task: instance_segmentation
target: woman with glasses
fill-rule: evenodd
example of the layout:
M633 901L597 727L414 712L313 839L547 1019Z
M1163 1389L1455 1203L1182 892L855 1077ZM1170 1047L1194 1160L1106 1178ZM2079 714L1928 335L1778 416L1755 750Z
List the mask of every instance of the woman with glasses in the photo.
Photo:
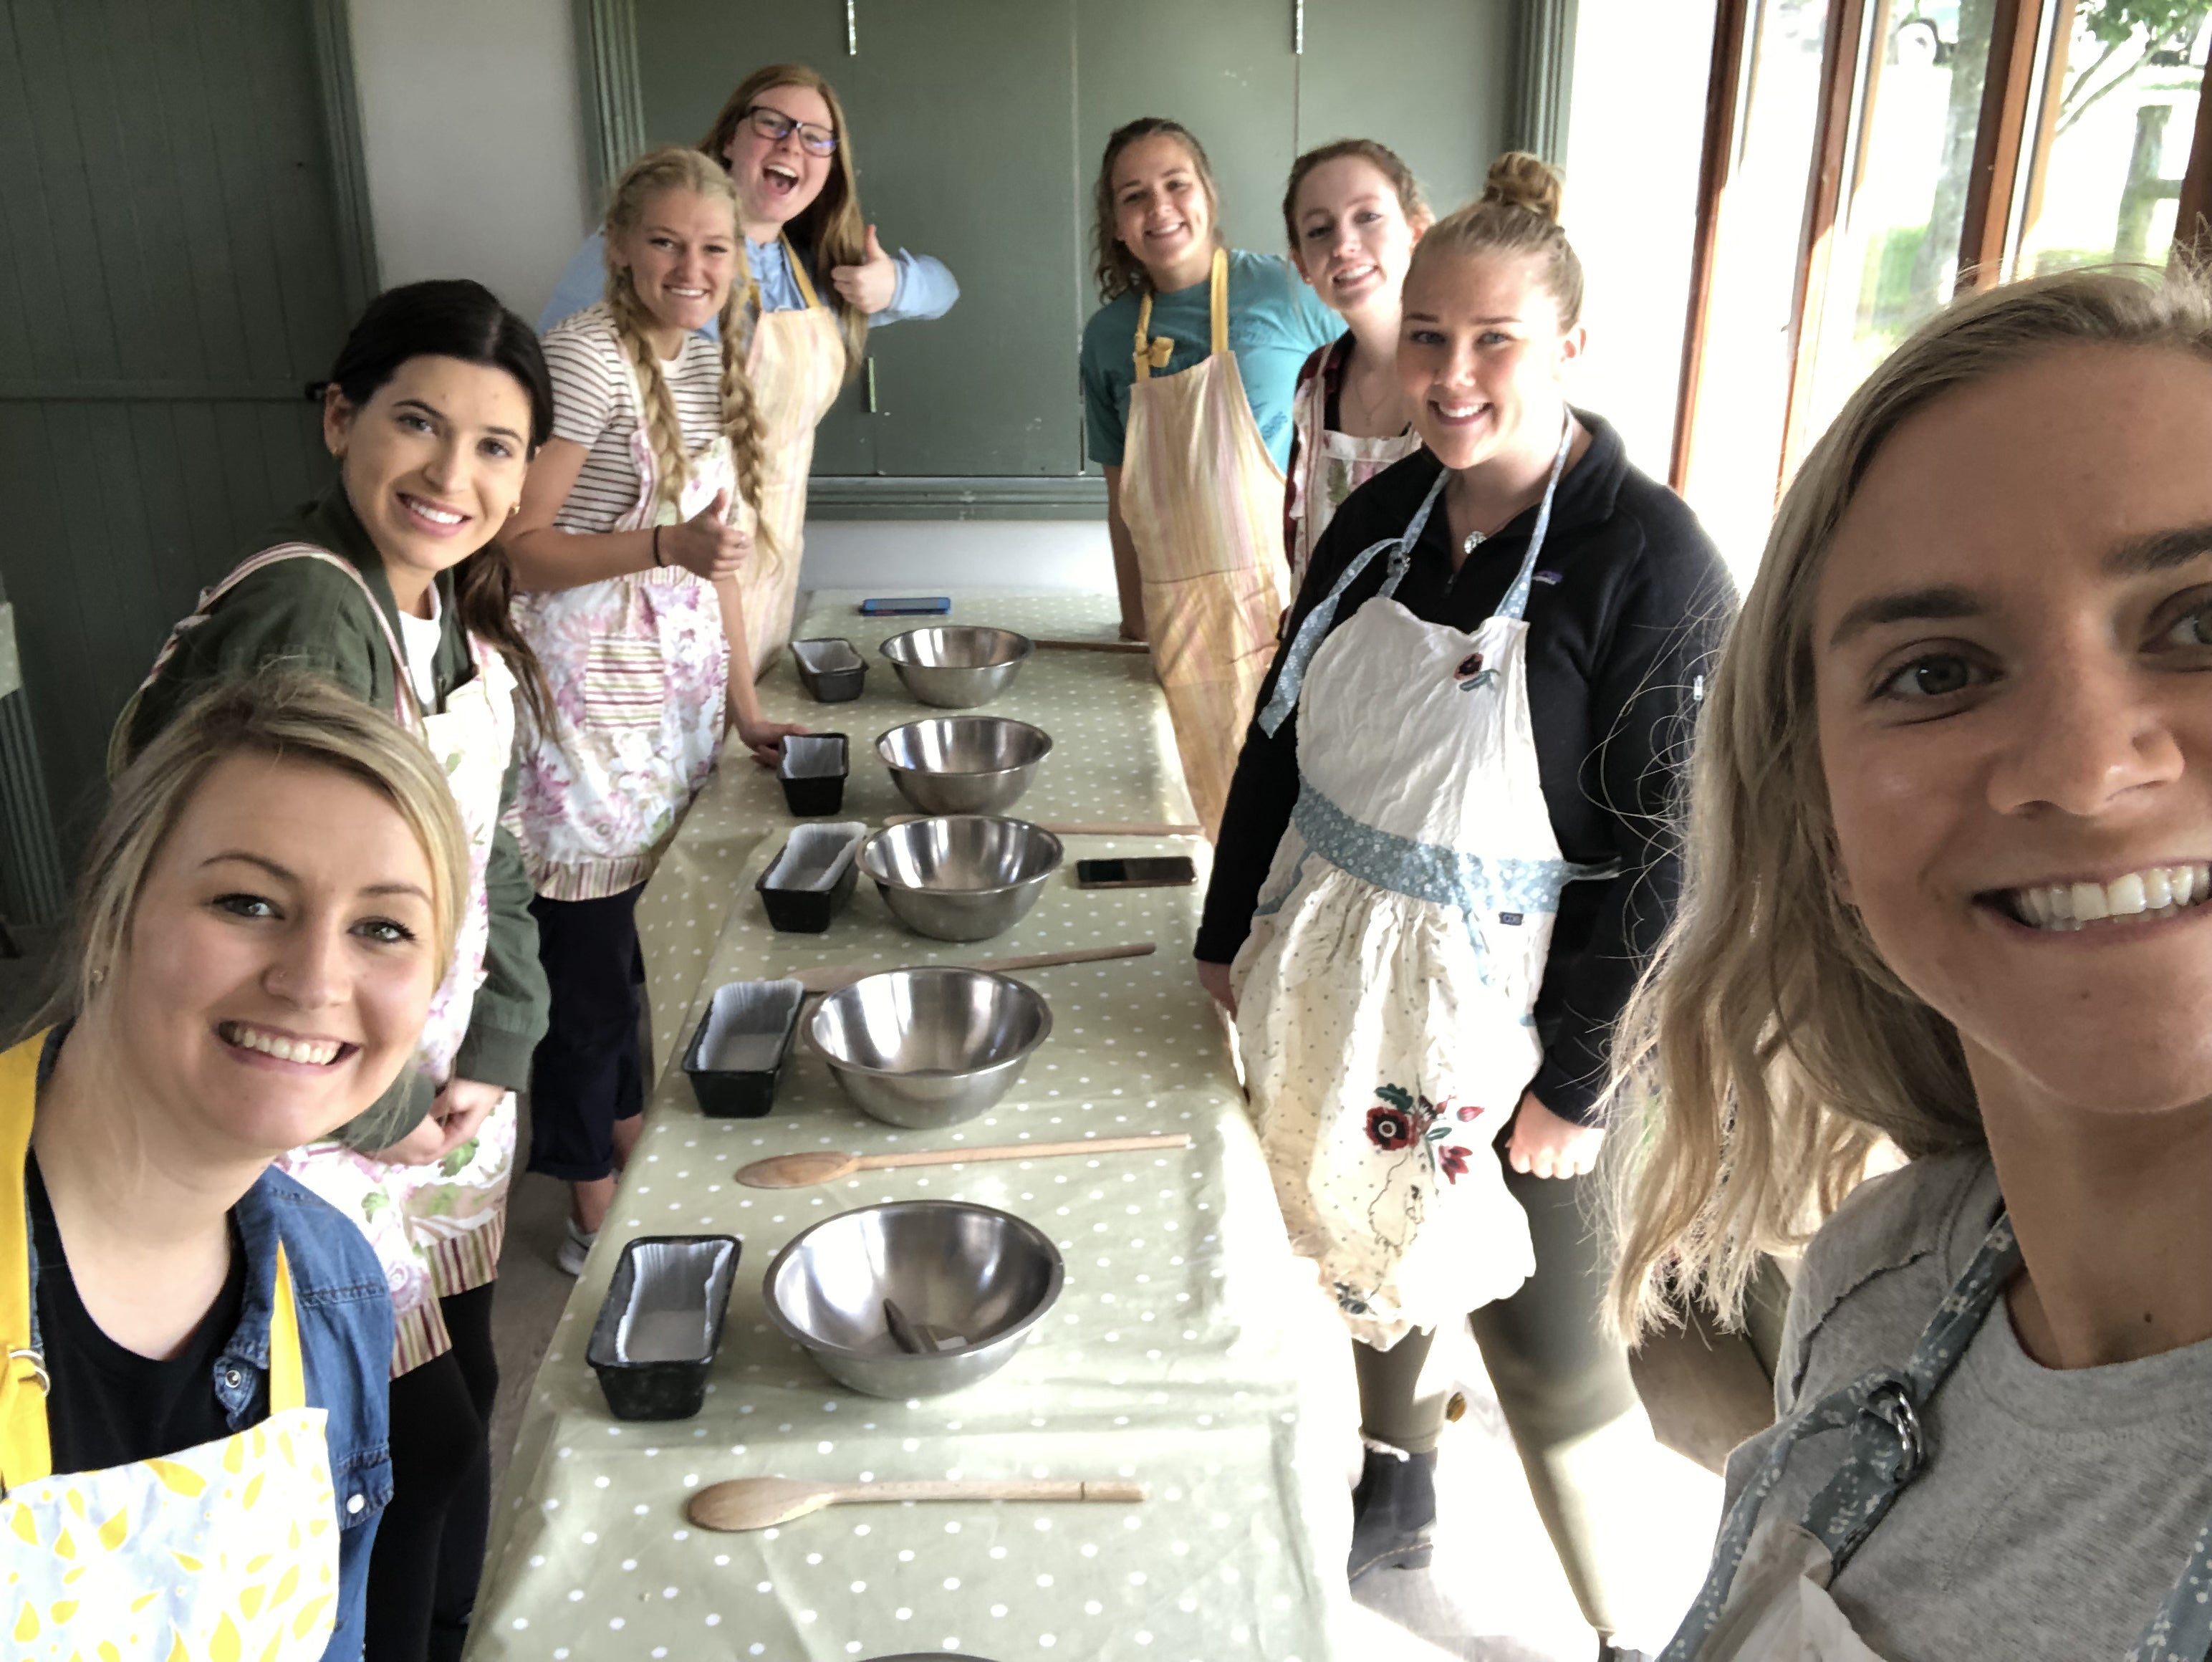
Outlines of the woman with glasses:
M804 65L779 63L757 70L738 85L698 149L726 168L736 187L754 297L743 314L751 334L744 362L758 405L764 443L758 525L770 558L749 561L740 576L755 675L765 675L788 637L802 551L805 496L816 429L844 380L859 369L870 326L943 316L958 298L958 285L941 262L927 256L886 253L860 214L849 128L836 92L818 73ZM595 233L565 271L539 321L541 333L602 298L607 274L604 236Z

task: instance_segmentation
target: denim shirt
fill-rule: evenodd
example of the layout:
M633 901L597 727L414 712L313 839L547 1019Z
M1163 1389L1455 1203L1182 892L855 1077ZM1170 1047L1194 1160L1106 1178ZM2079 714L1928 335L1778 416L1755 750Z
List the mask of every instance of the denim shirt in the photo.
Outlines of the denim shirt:
M246 1285L239 1324L214 1365L213 1390L235 1432L266 1418L276 1248L283 1245L293 1282L307 1406L327 1409L326 1441L340 1536L336 1627L324 1653L325 1662L356 1662L363 1650L368 1561L378 1521L393 1491L388 1446L388 1391L394 1320L383 1270L367 1239L339 1212L289 1176L271 1168L237 1202L232 1214L246 1259ZM46 1086L66 1031L58 1027L47 1036L40 1062L39 1085ZM32 1348L40 1348L35 1297L30 1312ZM36 1245L30 1244L30 1285L38 1284Z

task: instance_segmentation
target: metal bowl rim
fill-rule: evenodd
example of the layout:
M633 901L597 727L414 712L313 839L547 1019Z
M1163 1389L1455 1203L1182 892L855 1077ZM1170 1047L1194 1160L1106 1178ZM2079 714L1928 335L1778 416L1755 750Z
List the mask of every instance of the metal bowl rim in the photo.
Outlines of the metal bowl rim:
M984 715L957 715L921 718L901 723L879 734L872 743L878 758L893 774L904 773L937 778L981 779L1002 777L1038 766L1053 750L1052 736L1042 728L1012 717ZM965 770L914 767L896 762L884 751L884 743L895 734L936 721L990 721L1025 729L1042 740L1042 746L1033 758L1006 768Z
M980 898L1007 894L1049 879L1065 862L1065 845L1057 836L1032 822L995 814L944 814L921 816L875 830L863 841L854 862L871 880L889 889L915 895ZM981 887L953 889L927 887L900 882L879 874L870 863L871 852L879 841L908 826L949 819L997 820L1026 827L1048 843L1051 858L1044 870L1015 881ZM961 967L940 965L916 967Z
M837 1344L803 1331L782 1312L774 1292L781 1268L813 1233L859 1214L902 1208L922 1209L953 1209L988 1214L1008 1221L1044 1251L1049 1268L1047 1287L1036 1308L1020 1321L983 1342L992 1347L1023 1336L1054 1307L1065 1286L1065 1259L1057 1246L1038 1226L1019 1215L977 1202L933 1198L881 1202L852 1208L820 1221L795 1235L773 1258L763 1275L762 1285L764 1311L781 1332L805 1349L869 1361L892 1360L876 1351L863 1351ZM948 1360L984 1347L971 1345L960 1353L942 1353Z
M1006 668L1025 661L1036 650L1034 640L1019 631L1000 625L966 624L921 624L886 638L878 643L878 653L896 667L965 673L976 673ZM963 630L1009 636L1019 645L1013 657L982 665L957 666L923 664L901 658L890 650L895 644L904 642L919 635L938 630Z
M925 965L896 967L864 977L823 996L803 1022L803 1033L810 1048L830 1067L873 1078L889 1080L917 1080L970 1077L1026 1060L1050 1037L1053 1021L1049 1001L1034 989L1010 976L958 965ZM974 1068L883 1068L833 1056L817 1035L816 1029L833 997L872 979L894 974L956 973L1007 984L1036 1003L1041 1022L1035 1036L1014 1054Z

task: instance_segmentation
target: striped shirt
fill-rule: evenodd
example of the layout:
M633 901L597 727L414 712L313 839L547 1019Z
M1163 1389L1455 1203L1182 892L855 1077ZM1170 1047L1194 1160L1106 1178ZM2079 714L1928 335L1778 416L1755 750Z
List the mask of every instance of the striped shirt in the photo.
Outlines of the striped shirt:
M608 306L600 301L561 322L543 341L556 399L552 435L583 446L588 453L573 487L553 522L564 533L608 533L637 503L641 483L630 448L643 403L634 365L620 343ZM696 333L687 333L679 358L661 362L673 393L687 454L696 453L720 433L720 350L717 343Z

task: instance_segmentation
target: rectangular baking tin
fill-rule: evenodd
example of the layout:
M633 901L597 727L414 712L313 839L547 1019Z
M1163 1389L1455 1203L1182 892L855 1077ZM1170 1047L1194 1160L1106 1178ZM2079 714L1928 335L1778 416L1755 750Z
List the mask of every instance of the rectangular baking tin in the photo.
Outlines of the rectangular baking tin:
M780 932L822 933L849 903L858 881L857 851L869 828L860 822L834 822L796 827L782 849L756 884L770 922Z
M689 1417L699 1410L719 1344L740 1248L738 1239L727 1235L639 1237L626 1243L587 1346L587 1361L598 1374L611 1411L623 1420L668 1420Z
M842 703L857 698L863 691L868 665L853 642L844 637L823 637L793 642L791 645L795 667L803 689L818 703Z
M790 812L796 817L817 817L838 813L850 767L848 738L843 733L787 736L782 742L778 772Z
M719 987L685 1054L684 1067L702 1112L711 1117L761 1117L769 1112L791 1050L804 997L801 983L795 980L735 982Z

